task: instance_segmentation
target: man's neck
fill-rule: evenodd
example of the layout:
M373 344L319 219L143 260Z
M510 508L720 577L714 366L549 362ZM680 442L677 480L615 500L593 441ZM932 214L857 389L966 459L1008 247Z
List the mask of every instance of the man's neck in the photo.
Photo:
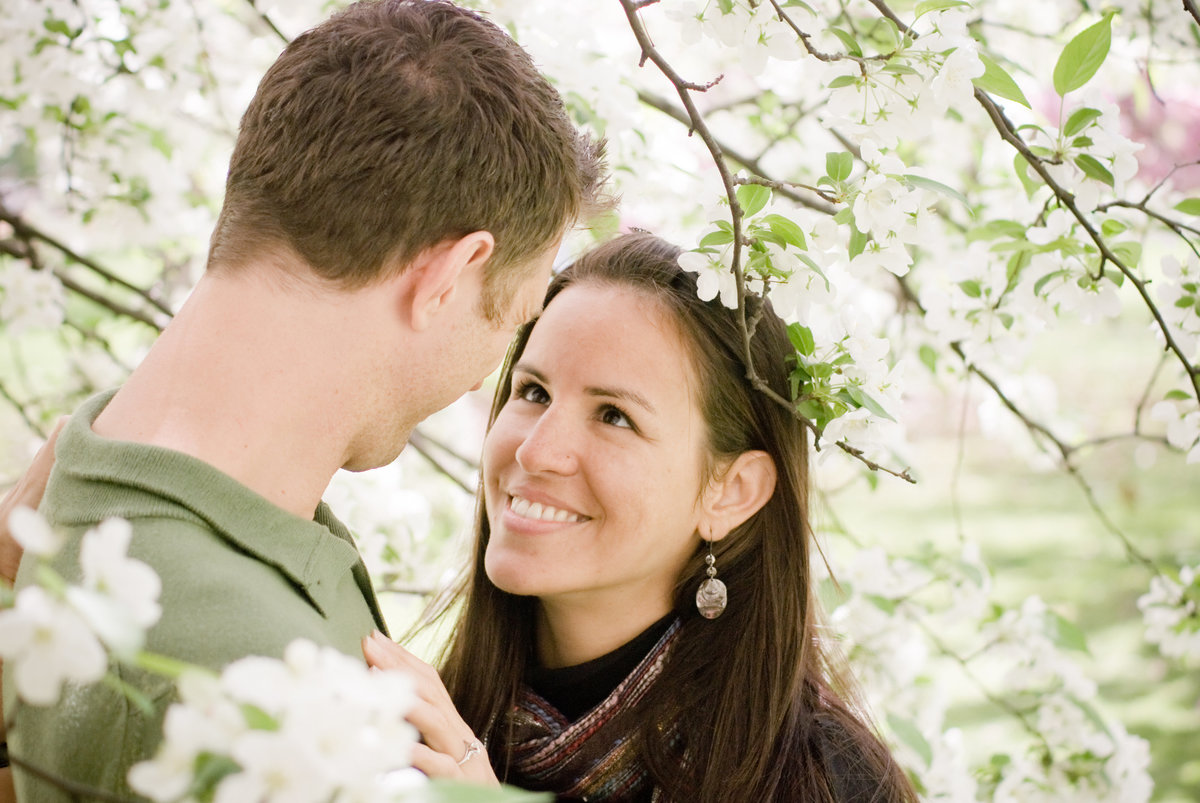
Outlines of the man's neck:
M334 472L351 460L350 450L362 427L364 411L357 392L371 374L363 369L362 342L354 343L355 323L361 312L353 294L331 301L328 295L289 285L275 277L249 274L205 276L164 334L93 425L100 436L156 445L188 454L214 466L288 512L310 519Z

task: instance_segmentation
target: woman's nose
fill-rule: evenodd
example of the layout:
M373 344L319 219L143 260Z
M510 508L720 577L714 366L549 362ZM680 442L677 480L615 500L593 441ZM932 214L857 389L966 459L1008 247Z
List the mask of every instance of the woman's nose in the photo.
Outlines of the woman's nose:
M518 464L529 474L550 473L567 475L573 473L577 468L575 436L564 412L552 406L542 414L528 431L515 453Z

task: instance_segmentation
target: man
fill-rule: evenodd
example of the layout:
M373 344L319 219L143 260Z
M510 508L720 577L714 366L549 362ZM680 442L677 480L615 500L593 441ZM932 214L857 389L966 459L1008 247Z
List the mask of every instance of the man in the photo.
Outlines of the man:
M57 528L77 535L110 515L128 518L135 528L129 555L150 564L162 577L162 618L149 634L147 649L215 668L247 654L278 655L300 636L360 656L360 639L383 625L367 574L346 530L319 501L335 470L379 467L395 459L416 423L480 383L497 365L516 326L536 314L565 227L596 207L601 179L599 148L573 130L559 98L515 43L489 22L440 0L386 0L356 4L292 42L268 72L243 118L205 275L167 330L121 390L89 400L62 431L42 511ZM172 688L168 680L120 669L155 705L149 717L105 685L70 689L55 708L17 707L8 742L13 757L70 782L126 793L127 769L155 749ZM22 801L67 799L58 789L17 767L17 793ZM57 569L70 579L79 573L77 536L57 559Z

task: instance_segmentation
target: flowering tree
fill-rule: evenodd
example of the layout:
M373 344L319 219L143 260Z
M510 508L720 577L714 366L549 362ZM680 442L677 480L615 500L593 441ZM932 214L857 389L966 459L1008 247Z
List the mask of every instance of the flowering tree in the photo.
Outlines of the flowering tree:
M1200 663L1200 550L1165 555L1118 521L1098 490L1097 454L1118 449L1125 460L1159 459L1200 480L1200 105L1200 15L1195 4L1121 0L1100 7L1078 0L1027 3L855 0L617 0L585 6L543 0L477 2L529 49L581 122L606 136L622 204L619 225L649 228L692 249L680 262L700 274L701 294L744 311L747 293L765 294L788 321L795 350L791 398L780 398L814 434L817 482L829 488L856 474L899 486L922 478L918 439L905 435L915 409L905 398L951 398L1032 471L1060 471L1079 488L1078 503L1142 574L1145 639L1180 668ZM165 324L200 270L237 118L257 79L287 38L328 13L328 3L177 0L50 0L9 10L0 21L0 349L0 470L14 477L51 420L95 390L118 383ZM955 548L833 543L839 586L826 585L833 624L896 751L930 800L1149 800L1149 745L1111 716L1082 660L1087 636L1040 596L1001 605L979 545L965 536ZM412 444L429 462L411 459L372 478L336 482L330 499L354 527L377 582L396 591L427 588L453 559L445 538L466 522L480 425L468 402L430 423ZM1032 369L1040 352L1069 346L1098 401L1084 412L1055 405L1056 380ZM949 687L1000 712L1002 740L980 747L986 731L953 727ZM1092 346L1114 329L1136 355L1137 375L1109 382L1107 353ZM66 662L55 676L78 680Z

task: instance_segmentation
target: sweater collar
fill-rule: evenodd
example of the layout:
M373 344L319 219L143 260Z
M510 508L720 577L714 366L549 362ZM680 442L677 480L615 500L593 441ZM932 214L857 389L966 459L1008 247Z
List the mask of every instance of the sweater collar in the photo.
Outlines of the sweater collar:
M176 451L147 444L103 438L94 432L91 426L117 391L112 389L89 399L72 417L60 435L56 447L56 464L49 481L57 486L51 523L66 526L85 526L108 517L163 517L198 520L233 545L283 573L323 616L329 610L341 575L353 571L379 625L383 625L371 585L349 531L322 501L309 521L286 511L205 462ZM122 491L119 495L104 491L105 486L118 486Z

